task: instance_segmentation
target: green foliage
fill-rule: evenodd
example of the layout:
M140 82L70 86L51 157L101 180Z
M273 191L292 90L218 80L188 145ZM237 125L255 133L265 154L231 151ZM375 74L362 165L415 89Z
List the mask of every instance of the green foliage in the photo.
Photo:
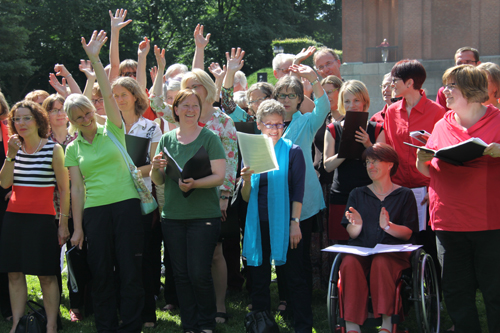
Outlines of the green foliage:
M277 80L274 76L272 67L266 67L268 68L263 68L256 71L248 76L247 75L247 79L248 87L249 87L257 82L257 74L263 72L267 73L267 82L271 83L274 86L276 84Z
M127 18L134 21L120 32L120 59L137 59L137 45L146 36L151 39L151 44L166 49L167 64L182 63L191 66L194 49L193 32L197 23L204 24L204 33L211 33L211 39L205 51L205 67L214 62L225 63L225 53L233 47L241 47L246 51L244 72L249 73L270 66L273 56L271 41L310 36L319 43L332 47L340 48L340 30L336 31L341 25L339 0L270 1L264 0L103 0L0 0L0 86L11 104L21 99L28 92L34 89L43 89L51 93L55 91L48 85L48 74L52 72L56 63L64 64L83 88L86 78L78 69L79 60L86 58L80 40L82 36L88 39L94 29L110 32L110 21L108 10L114 11L118 8L128 9ZM104 64L108 63L109 42L102 48L101 59ZM157 64L151 50L148 59L148 68Z
M298 54L302 49L306 49L310 46L315 46L317 49L324 45L308 37L304 37L302 38L290 38L282 40L276 40L272 41L271 45L274 50L274 46L282 47L285 53L294 54ZM306 65L313 66L312 57L309 57L302 63Z

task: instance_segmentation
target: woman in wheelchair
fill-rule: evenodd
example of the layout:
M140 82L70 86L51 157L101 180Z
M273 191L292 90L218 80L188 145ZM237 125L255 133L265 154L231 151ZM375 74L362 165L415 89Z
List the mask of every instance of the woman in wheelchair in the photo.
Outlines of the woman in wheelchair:
M399 163L396 151L389 145L382 143L378 143L366 149L362 157L366 165L368 174L373 183L367 186L357 188L350 193L346 209L345 216L342 221L350 237L349 245L368 247L373 247L377 244L401 244L410 243L413 232L418 232L418 219L416 203L413 193L410 189L393 184L390 177L395 174ZM395 303L396 284L403 270L410 267L410 252L380 254L364 257L348 254L344 255L340 267L341 281L344 303L344 317L348 333L360 332L360 327L368 316L368 295L371 291L374 318L382 317L382 324L380 332L391 332L391 317L394 313Z

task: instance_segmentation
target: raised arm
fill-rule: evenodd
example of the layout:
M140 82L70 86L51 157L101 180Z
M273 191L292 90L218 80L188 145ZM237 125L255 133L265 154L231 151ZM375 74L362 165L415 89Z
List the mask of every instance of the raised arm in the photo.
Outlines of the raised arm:
M154 52L157 62L158 69L158 73L155 78L152 89L152 92L150 92L150 104L151 108L155 111L158 116L163 118L171 123L175 123L172 110L166 102L164 101L162 88L163 82L163 75L165 68L166 64L165 57L165 49L162 50L155 45L154 48Z
M81 59L80 61L79 70L84 73L87 79L86 85L83 94L90 100L92 100L92 91L94 84L96 80L95 74L91 64L90 60L84 61L86 60Z
M204 70L204 50L208 43L211 35L209 32L206 36L207 37L203 37L203 32L204 26L199 24L195 28L194 34L195 46L195 52L193 60L192 68L198 68Z
M243 58L245 54L245 51L243 51L238 47L237 49L233 48L231 49L231 53L227 52L226 53L227 64L226 65L226 75L223 82L223 88L229 89L233 87L234 82L234 78L237 71L241 70L244 64Z
M220 99L221 87L222 87L223 81L226 75L226 69L224 65L222 69L218 63L211 63L209 67L209 69L210 73L214 76L215 80L215 84L217 89L216 96L216 101L217 103Z
M139 44L138 49L138 60L137 73L136 80L143 91L147 88L147 77L146 68L147 60L147 56L150 50L150 40L146 37L144 37L144 40Z
M82 94L82 92L80 88L74 79L72 75L66 68L63 64L56 64L54 68L55 73L56 71L56 76L61 76L65 78L68 85L70 89L71 93Z
M115 15L113 15L111 10L109 10L109 14L111 19L111 34L110 47L109 60L111 67L109 74L109 78L110 82L114 81L119 75L119 67L120 63L119 52L119 34L121 29L133 21L130 19L125 22L125 18L127 14L127 10L121 9L117 9Z
M122 118L117 103L113 96L111 86L99 57L100 50L107 40L106 34L102 29L100 32L94 31L88 44L83 36L81 42L84 49L94 68L97 80L99 84L104 101L104 108L109 121L113 122L113 124L119 128L122 128Z
M54 73L50 73L49 76L49 84L55 89L57 93L65 98L68 96L68 93L66 89L66 80L63 76L62 81L61 83L60 83Z

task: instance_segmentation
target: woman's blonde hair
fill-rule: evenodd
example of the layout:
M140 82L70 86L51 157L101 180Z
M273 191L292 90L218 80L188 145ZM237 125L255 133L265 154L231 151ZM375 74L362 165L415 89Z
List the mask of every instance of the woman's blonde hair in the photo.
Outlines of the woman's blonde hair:
M338 97L338 110L340 114L345 115L346 111L344 105L344 92L348 92L360 99L361 99L364 105L363 110L365 112L369 109L370 103L370 99L367 88L363 82L356 80L351 80L344 82L340 89Z
M84 112L90 110L94 112L94 119L96 118L95 113L96 115L96 110L92 102L85 96L81 94L70 94L66 99L63 106L66 113L70 121L70 125L68 129L68 134L73 135L77 130L74 125L73 112L76 110L81 110Z
M134 108L136 115L141 116L145 112L149 105L149 100L144 90L142 90L136 80L129 77L119 77L114 81L112 85L112 90L116 86L120 86L128 90L136 99Z
M181 84L181 89L183 90L187 88L186 83L188 79L194 79L200 82L201 85L205 88L207 92L207 96L205 102L212 104L217 98L217 90L214 82L206 72L200 69L192 69L192 71L185 74L182 79Z

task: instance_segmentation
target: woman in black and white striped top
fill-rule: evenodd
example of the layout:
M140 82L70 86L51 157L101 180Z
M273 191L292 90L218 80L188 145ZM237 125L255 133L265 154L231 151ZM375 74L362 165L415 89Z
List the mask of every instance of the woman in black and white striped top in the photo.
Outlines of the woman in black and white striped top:
M13 325L11 333L15 331L19 319L24 315L27 298L27 288L25 274L38 275L43 293L43 300L47 315L47 333L56 333L59 301L59 290L56 275L60 269L59 264L60 245L69 239L67 222L69 211L69 181L68 172L64 165L64 153L62 147L47 139L49 128L49 122L46 112L37 104L26 100L16 103L9 114L9 125L12 136L9 140L7 155L0 174L0 185L4 188L12 187L13 192L4 219L0 244L0 271L9 272L10 294L13 317ZM53 203L53 195L56 184L61 197L59 231L55 225L55 211Z

